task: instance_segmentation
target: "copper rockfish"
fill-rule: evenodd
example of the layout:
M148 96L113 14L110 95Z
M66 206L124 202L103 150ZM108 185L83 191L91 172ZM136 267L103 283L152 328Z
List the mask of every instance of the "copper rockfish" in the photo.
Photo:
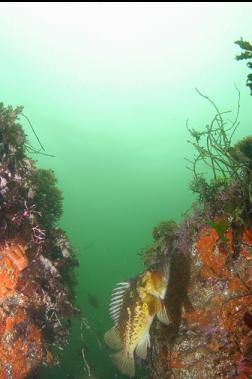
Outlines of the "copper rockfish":
M164 272L160 270L146 271L134 279L127 282L118 283L112 294L110 309L110 313L115 324L110 330L106 332L104 337L106 344L117 352L111 355L112 360L116 367L123 373L131 377L135 375L135 369L134 354L145 360L147 353L147 349L150 345L150 339L149 330L155 315L162 323L169 324L167 313L163 302L166 292L168 280L168 269L166 268Z

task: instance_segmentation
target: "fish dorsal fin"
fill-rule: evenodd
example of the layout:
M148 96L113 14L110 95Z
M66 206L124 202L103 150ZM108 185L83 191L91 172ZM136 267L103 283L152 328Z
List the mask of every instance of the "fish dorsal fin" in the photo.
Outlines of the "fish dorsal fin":
M112 292L112 294L109 308L109 312L114 322L117 324L119 317L123 300L125 293L128 289L130 287L130 283L128 282L120 282L122 283L118 283L115 288Z
M118 329L115 326L113 327L105 333L104 338L105 343L112 349L116 350L120 350L122 348L122 344Z
M160 309L157 313L157 317L161 323L166 324L164 325L169 325L171 322L168 315L166 307L164 303L164 302L161 301L161 305Z
M147 333L145 333L139 342L137 346L135 351L138 357L140 357L142 359L146 359L147 355L147 348L150 347L150 336L148 331Z

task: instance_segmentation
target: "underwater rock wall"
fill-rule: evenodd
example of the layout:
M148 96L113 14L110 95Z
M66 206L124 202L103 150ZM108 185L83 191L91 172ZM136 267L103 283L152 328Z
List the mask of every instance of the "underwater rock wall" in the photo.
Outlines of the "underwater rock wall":
M233 378L240 379L251 378L252 374L252 136L247 137L232 146L232 137L239 123L240 95L238 90L237 112L233 121L225 118L225 112L221 112L213 101L198 91L199 95L208 101L217 113L201 132L188 128L192 139L190 142L196 151L193 160L188 160L194 177L191 188L198 198L183 222L177 226L173 221L163 222L153 230L154 243L141 253L146 266L162 265L170 261L170 276L165 301L167 311L171 322L169 326L164 326L156 320L151 331L152 344L149 352L148 363L151 373L151 379L212 379L219 378L224 379ZM202 169L202 164L206 164L210 169L211 176L207 179L198 171Z
M73 289L74 283L73 268L76 263L70 244L64 231L57 227L57 222L62 213L62 198L61 193L55 186L56 180L52 171L37 169L34 161L27 157L27 152L37 153L43 151L42 144L39 151L30 146L21 126L18 121L23 115L21 106L15 109L0 104L0 321L0 379L21 379L32 373L35 368L42 364L48 365L58 362L58 353L68 340L70 322L69 318L78 312L73 303L74 296Z
M240 241L242 246L238 258L233 260L234 251L232 247L233 235L230 230L225 233L226 240L225 245L214 228L207 226L201 229L187 259L190 258L190 281L187 291L189 304L183 303L177 304L177 320L174 316L174 304L171 299L174 295L171 283L167 293L166 301L173 323L168 328L156 322L151 335L155 340L151 355L151 361L153 365L153 371L152 378L206 378L210 379L219 378L249 378L252 372L252 294L251 290L252 282L252 261L251 257L252 237L252 229L245 229ZM179 275L175 275L172 280L181 281L181 271Z

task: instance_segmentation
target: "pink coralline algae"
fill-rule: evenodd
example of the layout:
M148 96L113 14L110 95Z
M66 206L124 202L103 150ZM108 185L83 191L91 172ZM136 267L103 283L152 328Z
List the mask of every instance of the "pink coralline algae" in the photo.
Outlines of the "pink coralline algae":
M57 189L55 176L51 170L44 170L36 168L35 162L27 157L26 152L32 150L18 121L22 114L22 108L5 107L0 103L0 259L0 363L0 379L22 379L30 375L41 364L49 365L58 362L57 348L61 349L68 342L69 328L68 318L79 313L73 304L73 288L74 282L73 269L76 264L76 260L65 232L57 226L57 221L62 213L62 201L61 192Z

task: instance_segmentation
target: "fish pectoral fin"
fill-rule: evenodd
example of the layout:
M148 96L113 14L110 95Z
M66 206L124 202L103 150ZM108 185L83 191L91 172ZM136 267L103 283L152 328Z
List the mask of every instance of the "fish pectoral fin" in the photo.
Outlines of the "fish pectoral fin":
M161 302L161 306L160 310L157 313L157 317L160 322L166 325L169 325L171 322L168 315L166 307L164 303L165 302Z
M143 336L139 342L135 350L136 353L138 357L140 357L142 359L146 359L147 355L147 348L150 347L150 336L148 332L147 333L143 335Z
M122 373L131 377L134 377L135 373L135 365L133 353L129 353L127 354L123 351L121 351L114 354L110 355L111 358L113 363Z
M122 349L122 342L120 337L119 332L116 326L113 327L105 333L104 338L105 343L112 349L114 350L118 350Z
M162 270L165 276L165 277L167 280L167 282L170 276L170 259L166 261L163 265Z

